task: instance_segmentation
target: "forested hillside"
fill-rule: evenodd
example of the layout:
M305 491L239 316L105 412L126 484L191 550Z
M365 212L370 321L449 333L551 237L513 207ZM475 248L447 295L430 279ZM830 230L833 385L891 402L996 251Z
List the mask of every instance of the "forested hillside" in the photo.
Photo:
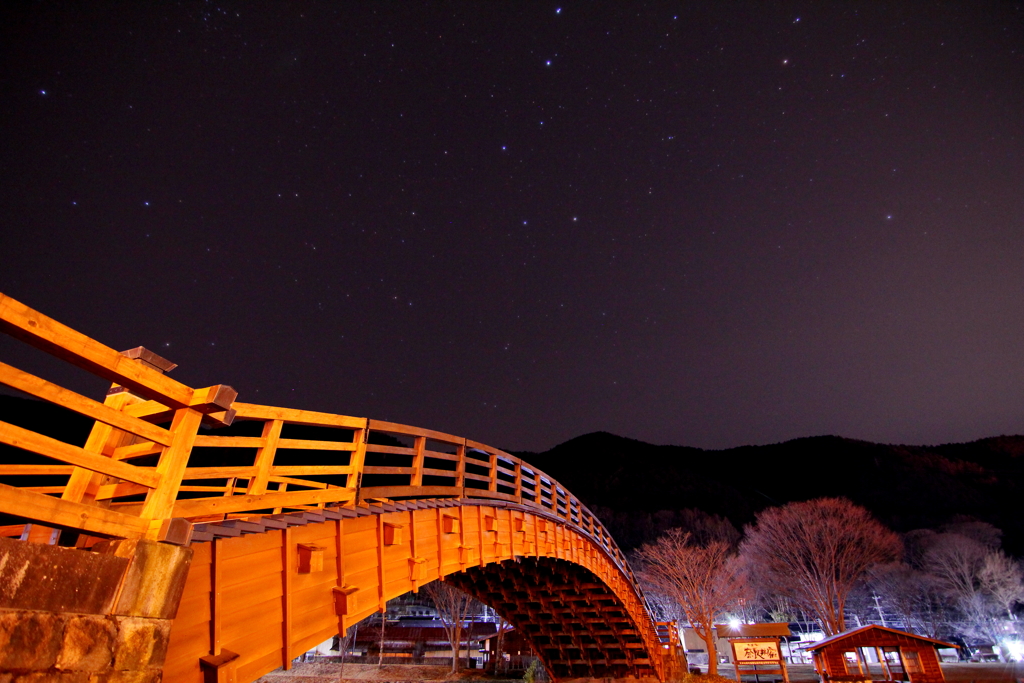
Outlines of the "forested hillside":
M777 444L712 451L680 446L658 446L601 432L583 435L541 453L517 453L557 479L601 515L622 545L629 548L651 540L661 531L692 517L692 509L727 518L739 528L753 521L755 514L766 507L824 496L843 496L867 508L895 531L929 528L970 518L991 523L1004 531L1004 548L1013 555L1024 555L1024 520L1019 511L1024 492L1024 436L1001 436L968 443L936 446L883 445L831 436L803 438Z

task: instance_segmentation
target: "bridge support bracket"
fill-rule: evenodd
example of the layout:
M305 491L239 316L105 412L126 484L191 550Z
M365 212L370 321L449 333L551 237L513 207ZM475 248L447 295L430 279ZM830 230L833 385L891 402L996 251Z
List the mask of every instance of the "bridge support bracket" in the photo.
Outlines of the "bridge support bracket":
M354 612L355 593L360 589L356 586L346 585L345 586L333 588L335 611L337 616L345 616Z
M200 658L200 668L203 673L203 683L236 683L237 675L237 661L240 655L222 648L220 655L209 655Z

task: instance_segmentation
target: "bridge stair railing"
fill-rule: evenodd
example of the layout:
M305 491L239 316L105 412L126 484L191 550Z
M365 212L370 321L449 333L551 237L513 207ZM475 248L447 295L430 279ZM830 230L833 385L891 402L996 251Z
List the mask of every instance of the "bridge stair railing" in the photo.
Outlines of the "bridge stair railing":
M32 540L55 540L51 527L71 529L113 538L145 538L168 541L186 526L172 523L171 514L197 431L203 419L227 421L236 392L223 384L195 390L166 376L159 367L166 361L143 350L122 354L0 293L0 331L115 384L102 403L0 361L0 383L35 398L53 403L97 421L84 446L80 447L3 421L0 415L0 443L34 454L29 463L0 465L0 477L65 477L60 487L0 485L0 513L31 520L36 528L21 532ZM127 495L140 498L138 513L130 514L111 508L107 501ZM158 456L156 464L145 468L132 463L141 453Z

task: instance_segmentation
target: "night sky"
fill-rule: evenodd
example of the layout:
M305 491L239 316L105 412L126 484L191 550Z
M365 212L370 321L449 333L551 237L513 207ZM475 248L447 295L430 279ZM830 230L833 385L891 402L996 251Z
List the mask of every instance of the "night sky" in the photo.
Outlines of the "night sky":
M120 350L142 344L181 365L172 376L190 385L231 384L245 401L398 421L470 437L502 448L542 450L585 432L603 430L651 442L718 448L828 434L885 442L929 444L1024 432L1024 6L1020 3L535 3L5 3L0 11L0 291ZM0 358L101 398L106 383L53 368L7 337L0 339Z

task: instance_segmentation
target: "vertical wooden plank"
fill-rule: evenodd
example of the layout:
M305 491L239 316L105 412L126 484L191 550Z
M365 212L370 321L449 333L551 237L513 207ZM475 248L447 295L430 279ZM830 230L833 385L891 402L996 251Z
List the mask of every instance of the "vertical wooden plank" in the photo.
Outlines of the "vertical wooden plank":
M443 539L444 537L442 508L434 508L436 518L436 527L437 531L436 535L437 543L438 569L438 579L442 579L444 575L443 570L444 559L443 548Z
M491 453L489 460L489 475L488 490L492 492L497 492L497 482L498 484L497 469L498 457L496 453Z
M278 482L277 492L284 492L287 490L288 484L285 482ZM282 508L276 508L273 510L273 514L279 514L282 512Z
M463 550L465 547L465 505L459 505L456 509L458 510L459 530L459 556L458 558L461 571L466 568L466 562L463 561L467 551Z
M222 592L223 586L221 557L223 540L215 537L211 543L211 553L210 576L211 583L210 594L210 654L215 656L221 654L221 622L223 614L222 603Z
M484 523L483 506L476 506L477 510L479 558L479 566L483 567L486 564L484 554Z
M335 527L336 537L335 541L336 547L336 566L337 586L341 587L344 586L344 551L343 528L343 519L335 520Z
M458 459L456 474L456 488L464 489L465 486L466 459L466 447L465 438L462 443L457 448ZM463 490L462 495L466 495Z
M159 520L171 518L174 504L195 438L203 416L200 412L191 408L185 408L175 411L170 430L173 435L171 445L163 449L155 471L162 477L158 487L150 491L146 498L140 517L157 521L149 535L155 540L160 527Z
M292 628L291 620L292 616L291 599L293 559L294 551L292 545L292 532L290 528L281 530L282 587L283 591L282 598L282 665L285 670L290 670L292 666L292 659L290 655L291 648Z
M336 543L336 572L337 580L336 585L340 588L345 587L344 578L344 552L345 548L343 519L335 520ZM348 623L346 623L347 615L339 615L339 636L344 639Z
M522 504L523 500L522 493L522 462L517 458L515 462L515 495L518 503Z
M91 453L110 455L114 447L118 446L122 436L131 436L104 423L96 421L93 426L83 449ZM62 495L62 499L77 502L91 502L91 499L87 500L88 490L94 478L98 480L104 475L99 475L83 468L76 467L73 471ZM120 411L128 405L142 400L124 390L114 394L107 394L103 404Z
M410 529L409 533L410 543L410 555L412 563L420 560L418 553L416 532L417 510L414 509L409 511L410 517ZM412 580L412 589L413 593L417 593L421 582L420 579ZM410 567L410 578L413 572Z
M354 489L356 492L355 500L358 502L362 500L360 491L361 487L361 480L364 466L369 435L369 429L370 419L366 417L365 426L361 429L355 430L353 437L356 442L355 448L350 459L350 464L352 468L352 473L348 475L347 484L347 488Z
M541 554L540 541L540 533L539 529L540 523L540 518L536 515L530 515L533 517L534 535L534 553L538 558Z
M254 463L254 475L250 480L247 489L247 494L254 495L266 493L270 470L273 464L284 422L280 420L272 420L264 423L262 434L264 445L258 449Z
M376 537L377 547L378 577L379 584L378 591L379 605L378 603L379 610L383 613L386 608L385 590L384 547L383 514L377 514L377 533Z
M420 436L415 438L414 447L415 452L412 463L412 472L410 486L422 487L424 460L424 454L426 437Z

